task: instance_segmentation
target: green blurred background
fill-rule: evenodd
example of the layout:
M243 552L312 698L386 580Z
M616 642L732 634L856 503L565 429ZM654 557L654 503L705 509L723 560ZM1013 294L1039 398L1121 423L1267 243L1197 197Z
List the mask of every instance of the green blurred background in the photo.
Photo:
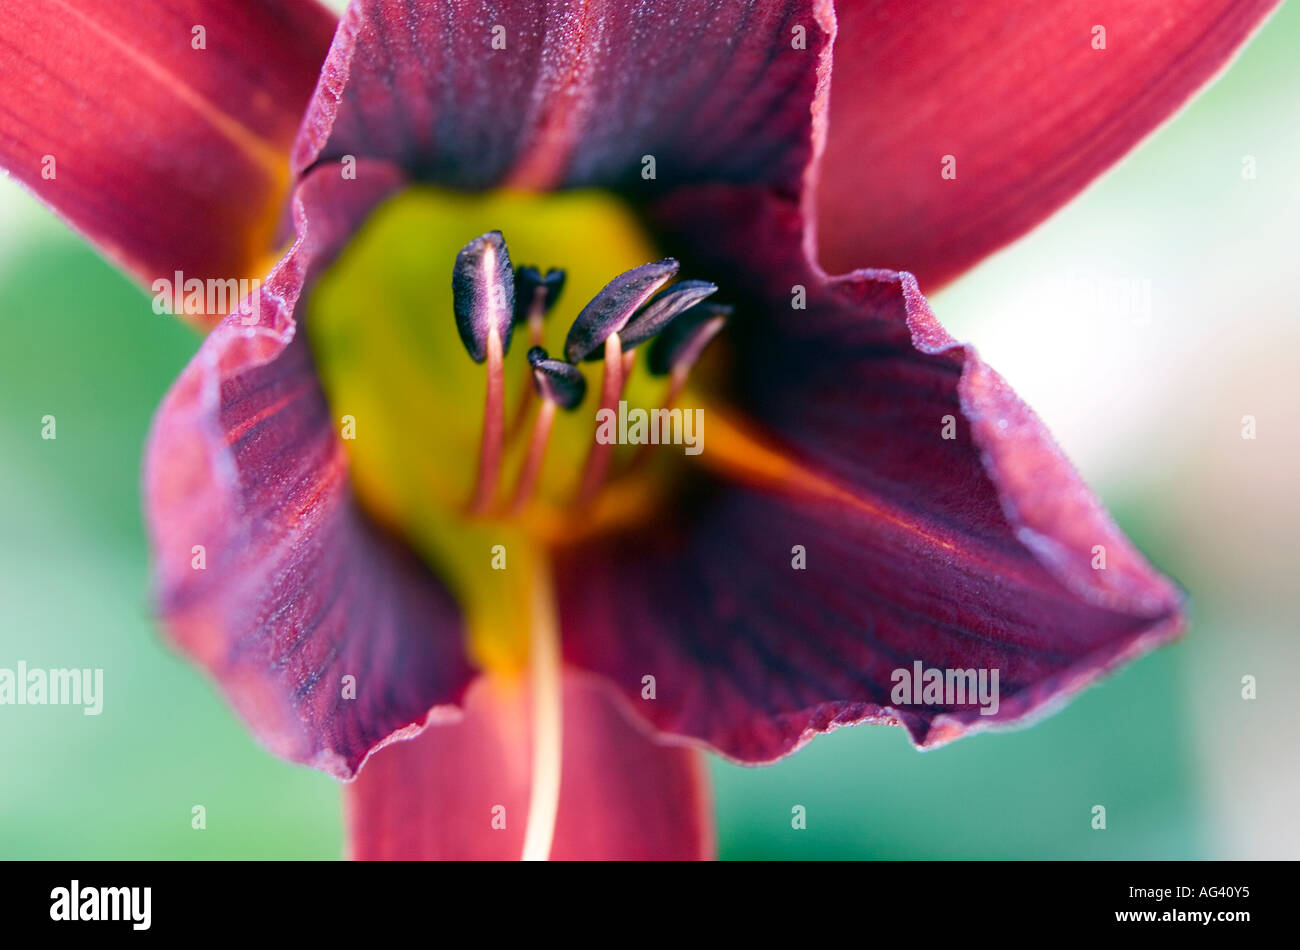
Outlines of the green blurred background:
M1300 857L1297 602L1300 446L1295 356L1300 350L1296 229L1300 219L1299 6L1281 9L1225 77L1111 173L1039 229L931 300L955 336L971 340L1041 414L1133 539L1194 594L1194 625L1185 641L1132 665L1031 730L975 737L922 755L896 729L861 727L819 738L791 759L762 770L712 763L723 858ZM0 707L0 858L336 858L342 853L339 787L321 774L276 760L256 745L200 673L165 648L151 621L138 486L141 449L152 410L199 342L191 331L150 311L149 300L9 181L0 180L0 666L103 667L104 714L86 718L78 707ZM1103 299L1088 288L1150 287L1150 311ZM1258 417L1258 440L1239 437L1244 414ZM57 415L58 439L40 439L40 419ZM1107 806L1107 830L1090 829L1092 805ZM1258 699L1239 696L1244 674L1258 677ZM194 804L207 808L207 830L190 829ZM807 807L807 830L790 828L794 804ZM1242 179L1243 156L1254 156L1258 177Z

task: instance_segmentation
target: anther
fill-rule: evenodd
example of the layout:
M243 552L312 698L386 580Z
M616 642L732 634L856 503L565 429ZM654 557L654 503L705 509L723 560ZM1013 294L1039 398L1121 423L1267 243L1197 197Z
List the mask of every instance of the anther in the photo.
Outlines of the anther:
M550 359L545 349L539 346L531 348L527 355L536 393L545 400L553 403L566 410L574 409L580 404L586 394L586 380L577 367L563 361Z
M700 280L684 280L658 293L642 310L629 320L620 333L624 349L629 350L654 337L672 324L677 317L717 291L716 284Z
M452 281L454 312L462 341L473 359L487 364L485 403L478 476L469 509L480 513L490 506L496 493L504 444L504 357L510 344L514 314L514 277L504 239L499 231L491 231L472 240L457 255Z
M551 267L543 277L538 268L525 265L517 268L515 274L515 302L514 323L528 325L530 347L537 347L543 345L545 316L552 310L562 291L566 280L566 271ZM534 394L534 388L529 379L522 388L518 404L511 419L507 439L513 441L526 423ZM530 378L533 372L528 369Z
M494 330L501 344L502 353L508 352L513 327L515 306L514 276L504 238L499 231L492 231L473 239L457 255L452 278L454 310L459 333L466 348L476 362L483 363L488 357L488 338Z
M584 360L601 359L602 347L610 336L620 333L636 312L653 294L677 273L679 265L675 259L668 259L634 268L621 274L608 283L582 310L571 327L565 342L565 357L568 362L576 364Z
M671 258L634 268L615 277L582 309L567 334L563 360L552 360L541 345L545 318L564 286L565 271L550 268L544 276L536 267L525 266L513 271L502 234L493 230L473 240L458 254L453 274L454 307L459 333L471 357L487 364L485 407L478 477L469 510L481 514L494 508L504 451L505 426L503 366L515 323L527 323L532 347L527 355L531 382L525 389L511 433L523 427L532 398L541 400L507 510L515 514L526 508L535 492L558 408L571 409L583 402L587 383L575 364L581 361L602 360L601 410L616 411L640 345L654 339L649 355L651 373L672 375L665 402L670 407L683 389L688 371L706 345L720 329L730 309L703 302L718 289L713 283L691 279L660 291L678 273L679 263ZM602 440L597 429L573 498L579 508L593 500L606 479L613 460L614 443Z
M535 267L525 265L517 268L515 274L515 302L514 323L529 325L530 346L541 346L543 341L544 318L554 307L563 289L567 274L563 269L551 268L544 275Z

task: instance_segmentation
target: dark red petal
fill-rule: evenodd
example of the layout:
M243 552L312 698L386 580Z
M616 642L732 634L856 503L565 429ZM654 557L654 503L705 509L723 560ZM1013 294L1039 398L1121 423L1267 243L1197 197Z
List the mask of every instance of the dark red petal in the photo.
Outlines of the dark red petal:
M631 0L578 4L552 0L510 0L487 7L476 0L354 0L344 17L294 153L297 168L347 154L384 158L441 184L480 188L506 181L533 189L580 183L622 186L634 193L700 179L765 182L791 192L798 187L811 152L810 103L825 91L832 14L828 0L747 1L712 4L642 3ZM643 177L646 155L655 158L654 179ZM503 38L505 49L493 48L494 37Z
M739 760L765 761L787 753L816 732L858 721L902 721L918 744L932 745L982 727L1020 722L1051 709L1106 671L1176 636L1181 626L1181 595L1127 541L1031 412L970 348L953 342L933 318L911 275L874 270L831 281L802 264L800 216L792 206L748 192L701 189L668 209L694 264L723 286L745 290L725 336L737 373L732 394L765 448L745 447L718 408L705 409L702 461L730 478L707 482L649 530L572 550L556 563L566 658L611 678L658 729L698 739ZM1000 709L984 717L973 707L899 705L891 700L892 672L920 660L925 668L999 670ZM723 258L726 238L711 221L745 236L752 253L741 263ZM807 287L808 310L790 309L792 286ZM657 677L656 700L639 700L645 675ZM1106 570L1093 570L1094 545L1105 546ZM795 570L796 546L803 546L806 569ZM942 438L947 416L955 425L955 439Z
M480 678L467 694L464 720L430 729L413 741L395 744L375 757L347 793L350 851L353 858L370 860L451 859L515 860L520 857L528 812L531 760L526 694L519 686ZM630 720L606 685L573 672L565 673L563 756L559 805L551 857L562 860L627 859L701 859L715 854L707 771L699 751L658 744ZM493 819L504 817L504 828L493 828Z
M0 164L125 269L146 282L182 270L188 279L256 277L253 266L269 253L289 182L288 151L318 76L335 25L331 13L312 0L20 0L0 8ZM193 49L195 27L203 26L206 49ZM45 156L53 156L53 178L42 177Z
M363 164L357 180L344 180L336 168L320 168L299 187L294 204L299 240L262 286L259 323L244 327L237 312L217 326L166 397L154 422L146 458L146 502L162 616L174 641L213 676L256 734L276 753L349 779L370 752L394 736L417 732L434 706L457 703L472 674L463 655L461 614L441 583L405 549L382 535L364 518L351 494L345 454L314 369L305 336L297 334L294 313L303 286L334 256L370 208L403 181L393 169ZM347 676L355 677L355 698L346 697Z
M1043 220L1150 133L1227 63L1278 0L1069 0L1047 3L995 0L957 5L941 0L862 0L838 5L829 129L818 189L820 254L823 265L834 274L860 267L906 268L929 293ZM955 157L956 180L940 176L945 155ZM1094 26L1105 27L1105 50L1093 49Z

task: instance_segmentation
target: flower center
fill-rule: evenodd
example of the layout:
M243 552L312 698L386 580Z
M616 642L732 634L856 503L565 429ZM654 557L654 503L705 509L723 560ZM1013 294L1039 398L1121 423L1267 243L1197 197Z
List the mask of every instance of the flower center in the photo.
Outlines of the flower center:
M722 319L699 303L714 287L676 277L676 262L663 261L630 208L606 193L586 191L547 195L499 193L468 195L419 186L404 191L379 207L311 293L305 327L350 463L357 498L372 517L405 539L453 589L469 620L471 655L485 668L521 670L528 657L529 577L542 570L550 548L654 517L655 506L682 471L683 446L622 445L628 414L691 409L679 405L687 367Z

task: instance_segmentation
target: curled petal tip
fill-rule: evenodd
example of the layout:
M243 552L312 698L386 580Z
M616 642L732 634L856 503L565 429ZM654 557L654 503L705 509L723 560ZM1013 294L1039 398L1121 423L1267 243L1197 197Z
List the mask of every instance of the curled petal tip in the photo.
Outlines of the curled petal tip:
M530 349L527 355L533 374L534 383L539 395L566 410L575 408L581 403L586 391L586 382L581 372L571 364L563 361L550 359L545 349L539 346Z
M457 255L452 280L454 311L461 339L473 359L481 363L487 358L487 338L494 329L500 338L503 353L508 352L512 329L515 303L514 275L505 241L500 231L490 231L470 241Z
M620 332L637 310L649 299L651 295L676 274L680 266L677 260L668 258L658 262L641 265L615 277L585 306L570 329L565 345L565 359L575 364L598 352L611 334Z
M663 330L678 316L716 292L718 288L711 282L699 280L684 280L659 293L650 303L628 322L621 336L626 347L633 347L645 342Z

